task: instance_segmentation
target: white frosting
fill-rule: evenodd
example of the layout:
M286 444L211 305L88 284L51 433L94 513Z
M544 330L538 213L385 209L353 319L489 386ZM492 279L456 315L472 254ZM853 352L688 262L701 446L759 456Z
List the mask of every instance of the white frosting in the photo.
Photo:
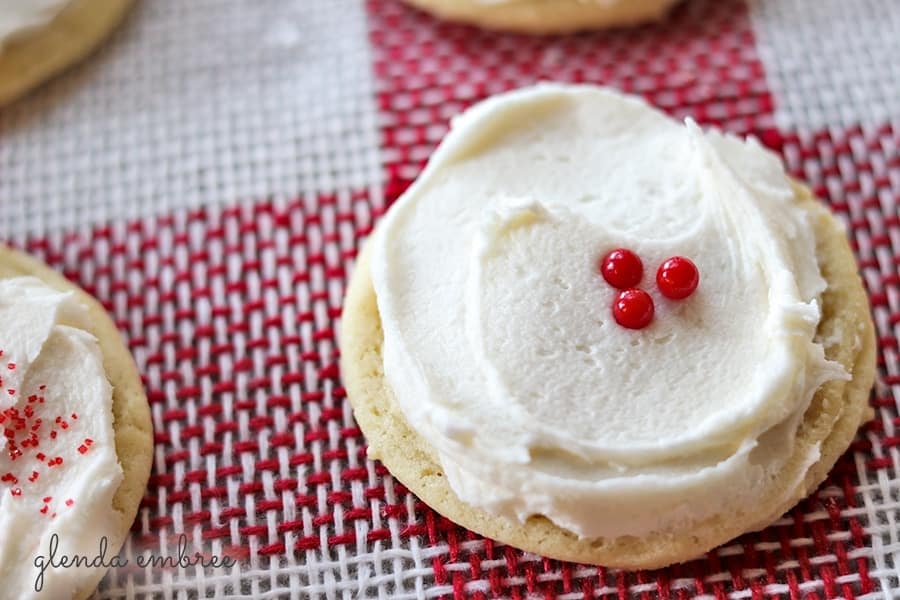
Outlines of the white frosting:
M838 364L825 361L823 348L814 338L820 316L818 300L826 285L817 265L813 230L777 157L756 143L673 121L639 100L597 87L542 85L491 98L458 117L423 174L389 212L373 241L372 275L384 332L384 371L399 408L413 428L435 448L450 485L464 502L516 520L540 514L583 537L638 535L684 527L704 518L748 507L793 452L796 427L817 388L826 380L848 377ZM597 274L597 260L614 247L626 247L640 255L646 268L642 286L655 300L656 317L649 327L635 332L617 325L610 314L615 291ZM666 300L653 281L658 264L674 254L692 258L701 273L699 289L685 301ZM805 454L806 468L818 459L817 447ZM795 494L803 472L785 494Z
M40 595L34 590L39 571L34 560L42 555L49 562L51 535L58 534L59 544L55 559L76 554L94 558L100 550L100 537L118 529L119 515L112 510L112 499L123 478L116 456L112 410L112 389L106 377L97 340L85 330L86 310L71 293L59 292L30 277L0 279L0 390L0 412L6 416L0 427L0 477L11 474L18 480L0 482L0 598L70 598L96 570L89 568L46 569ZM39 444L37 448L21 443L32 430ZM22 420L18 426L9 413L13 409ZM116 554L119 548L109 548L107 562ZM59 456L63 464L47 466ZM13 430L12 439L3 431Z
M48 23L68 4L70 0L0 0L0 52L6 43L17 36L31 31Z

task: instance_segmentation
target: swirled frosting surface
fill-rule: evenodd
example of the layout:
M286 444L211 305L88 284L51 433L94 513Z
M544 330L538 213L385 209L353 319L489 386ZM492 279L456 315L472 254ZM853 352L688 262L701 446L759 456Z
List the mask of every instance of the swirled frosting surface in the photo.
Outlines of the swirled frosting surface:
M796 428L816 389L827 380L848 377L839 365L827 361L815 335L821 314L819 301L826 284L818 267L813 229L778 158L757 143L675 121L637 99L603 88L546 84L494 97L460 115L420 178L392 208L373 240L372 274L384 335L384 371L398 406L411 426L434 448L453 490L464 502L515 520L540 514L583 537L638 535L675 529L748 504L793 453ZM646 271L641 285L655 300L656 317L649 327L635 331L618 326L609 312L615 292L597 272L597 260L615 247L628 247L642 258ZM657 265L674 254L690 257L702 273L699 289L685 301L664 299L652 281ZM814 448L803 458L808 467L819 458Z

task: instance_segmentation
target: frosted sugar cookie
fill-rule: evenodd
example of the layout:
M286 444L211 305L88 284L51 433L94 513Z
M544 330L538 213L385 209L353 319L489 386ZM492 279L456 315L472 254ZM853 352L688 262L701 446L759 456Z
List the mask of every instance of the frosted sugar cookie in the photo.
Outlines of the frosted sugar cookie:
M515 546L556 558L630 568L650 568L690 559L740 534L768 525L820 484L865 417L875 366L874 334L867 300L842 228L819 202L786 175L778 158L756 142L676 122L637 99L596 87L542 85L491 98L458 117L423 173L380 222L359 259L344 306L341 337L342 367L349 398L374 455L430 506L461 525Z
M43 264L0 245L0 417L0 598L85 598L91 595L121 546L134 519L149 477L153 444L149 408L136 367L113 322L98 302ZM106 547L104 565L71 564L77 555L93 562Z

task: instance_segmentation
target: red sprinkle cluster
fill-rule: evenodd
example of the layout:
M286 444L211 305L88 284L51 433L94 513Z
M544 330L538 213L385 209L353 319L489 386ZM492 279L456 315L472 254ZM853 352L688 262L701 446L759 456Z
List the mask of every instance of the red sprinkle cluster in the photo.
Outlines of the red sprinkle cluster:
M618 324L629 329L641 329L649 325L653 318L655 311L653 300L647 292L637 287L643 276L643 265L639 256L626 248L616 248L603 257L599 264L600 273L610 285L620 290L615 299L612 308L613 316ZM694 292L699 283L699 273L693 262L685 257L675 256L664 261L657 270L656 281L661 294L668 298L678 300L686 298Z
M26 400L25 406L21 409L15 406L0 411L0 430L6 442L6 449L11 462L15 462L32 451L36 460L50 468L62 466L65 460L60 456L48 456L40 450L43 439L57 439L61 432L66 432L70 426L69 420L78 420L78 413L73 413L67 418L61 415L56 417L52 425L46 426L44 420L35 416L35 405L46 403L44 396L39 394L32 394ZM20 475L10 472L0 474L0 483L8 485L11 496L20 498L23 494L23 487L36 482L42 473L33 469L20 485ZM50 504L53 498L48 496L43 498L43 506L39 512L51 518L56 518L56 512L51 512ZM93 443L92 439L86 438L77 447L78 452L83 455L88 452ZM12 372L16 369L15 363L9 362L5 367ZM71 507L74 503L74 499L66 499L65 505ZM12 396L16 395L16 389L8 388L7 393ZM47 385L41 385L38 390L43 392ZM4 387L0 376L0 390ZM0 350L1 357L4 350Z

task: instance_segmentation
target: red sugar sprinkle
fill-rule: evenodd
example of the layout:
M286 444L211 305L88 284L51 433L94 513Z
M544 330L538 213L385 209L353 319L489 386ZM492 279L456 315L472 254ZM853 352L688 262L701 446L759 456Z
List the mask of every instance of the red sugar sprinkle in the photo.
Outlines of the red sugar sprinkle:
M15 370L16 368L16 364L12 362L11 362L7 364L7 368L10 370Z
M645 291L638 289L630 289L619 292L615 299L611 310L617 323L626 328L633 329L641 329L650 324L654 315L654 307L652 298Z
M45 384L41 384L43 385L39 386L39 390L43 391L44 390L46 389L46 385Z
M49 510L49 507L45 505L40 509L40 513L43 514L47 514Z
M656 278L658 287L661 293L668 298L678 300L683 299L691 295L697 287L699 282L699 272L696 266L690 259L680 256L674 256L664 261L659 267Z
M641 281L643 273L643 265L641 259L633 252L624 248L615 248L601 259L599 266L599 270L603 278L613 287L624 290L637 286Z
M62 456L49 457L43 452L38 452L42 442L49 439L56 440L61 432L71 429L70 424L62 415L54 417L54 422L58 427L54 429L47 428L42 432L43 419L35 418L36 410L33 405L45 402L45 398L38 394L28 395L28 402L22 408L14 406L0 411L0 439L5 439L7 452L12 462L24 456L26 452L40 462L52 468L63 465L64 461ZM18 473L0 474L0 482L14 486L19 483ZM78 449L83 454L88 452L94 441L86 437ZM33 484L40 478L40 471L32 470L26 481ZM10 487L10 494L17 497L23 495L23 489L19 487ZM45 506L53 499L49 496L43 499ZM6 393L15 396L16 390L9 388ZM71 416L71 420L78 420L78 414L73 412ZM70 499L65 503L69 506L74 505L74 500ZM50 514L46 507L42 514ZM44 390L47 385L41 385L39 389ZM0 394L4 389L0 382ZM51 518L57 514L52 513ZM27 477L23 472L22 477Z

